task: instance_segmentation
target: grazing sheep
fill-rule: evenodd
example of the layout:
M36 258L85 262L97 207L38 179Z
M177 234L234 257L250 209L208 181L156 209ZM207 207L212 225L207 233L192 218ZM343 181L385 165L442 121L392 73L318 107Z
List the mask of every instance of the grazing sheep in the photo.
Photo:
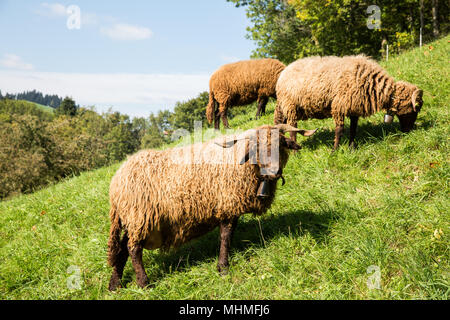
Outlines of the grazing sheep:
M221 117L224 126L228 128L227 112L228 108L235 106L246 105L256 101L258 102L258 109L256 114L256 118L265 113L265 108L268 101L269 97L276 97L275 92L276 84L279 76L286 66L276 59L259 59L257 60L248 60L224 65L214 72L210 80L209 102L206 111L206 115L210 124L214 121L215 128L219 130Z
M175 247L207 233L220 225L220 250L218 268L219 272L226 272L228 265L228 252L233 231L237 224L239 216L245 213L262 214L270 207L275 195L277 181L282 175L282 170L288 160L289 150L297 150L302 148L290 139L284 137L283 133L295 131L307 136L312 135L315 131L300 130L284 124L276 126L264 126L257 129L244 132L241 137L232 139L225 137L221 143L207 142L181 148L175 148L163 151L145 150L130 157L121 167L112 179L110 187L110 215L111 223L108 256L108 263L114 268L108 289L114 290L119 286L125 264L130 254L139 287L146 287L148 280L142 261L143 248L150 249ZM121 230L125 232L121 240Z
M358 56L336 57L314 57L298 60L287 66L280 76L276 88L278 101L274 116L275 124L286 123L296 127L297 121L312 118L322 119L332 117L336 125L335 133L334 150L338 147L340 139L343 133L345 117L350 117L351 121L350 130L350 146L354 146L358 118L369 116L384 109L389 115L398 115L402 132L409 132L412 128L423 103L422 98L423 92L415 85L402 81L396 82L375 62L362 55ZM295 132L292 137L295 141Z

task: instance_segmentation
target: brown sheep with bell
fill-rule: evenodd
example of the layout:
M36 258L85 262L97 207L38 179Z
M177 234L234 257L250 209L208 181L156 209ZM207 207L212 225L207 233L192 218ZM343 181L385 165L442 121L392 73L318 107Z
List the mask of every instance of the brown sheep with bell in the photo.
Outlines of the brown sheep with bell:
M229 136L203 143L194 144L190 146L165 150L143 150L132 156L122 165L112 179L110 186L110 215L111 223L108 254L108 263L113 269L109 289L114 291L120 286L125 263L130 255L136 275L137 284L141 287L147 286L148 280L142 260L143 249L166 249L179 246L211 231L217 227L220 227L220 253L217 267L220 272L226 272L229 266L228 257L232 235L240 216L246 213L260 215L266 212L274 200L278 179L282 178L282 171L288 160L290 150L298 150L302 147L292 140L284 136L285 133L297 132L305 136L311 136L315 131L300 130L285 124L274 126L264 126L244 132L238 136Z

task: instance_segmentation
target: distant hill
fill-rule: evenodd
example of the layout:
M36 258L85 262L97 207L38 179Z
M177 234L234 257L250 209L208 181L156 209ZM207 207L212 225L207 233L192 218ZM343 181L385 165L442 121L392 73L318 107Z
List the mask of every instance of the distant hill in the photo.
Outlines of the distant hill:
M51 106L46 106L38 103L34 103L37 108L46 112L54 113L52 112L54 112L54 108L50 107Z
M23 100L17 100L5 99L0 101L0 114L17 115L30 115L35 116L42 120L46 120L50 121L53 117L53 108L35 103Z
M13 100L23 100L31 102L36 103L43 106L47 106L54 109L58 107L62 103L63 98L56 95L51 95L45 94L45 95L41 92L34 90L30 91L25 91L21 93L13 94L6 92L4 96L0 90L0 99L5 98Z

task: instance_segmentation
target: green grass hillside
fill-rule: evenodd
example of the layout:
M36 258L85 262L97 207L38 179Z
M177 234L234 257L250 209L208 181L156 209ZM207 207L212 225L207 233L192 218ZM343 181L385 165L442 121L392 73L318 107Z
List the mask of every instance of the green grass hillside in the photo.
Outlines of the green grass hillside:
M47 112L52 113L54 112L54 109L52 107L43 105L36 103L34 103L38 109L40 109Z
M37 192L0 203L0 299L449 299L449 238L450 234L449 167L450 118L449 113L450 82L449 78L450 36L420 49L416 49L382 63L394 78L412 82L424 89L424 105L413 132L403 135L398 129L398 120L391 125L382 124L382 113L360 121L357 138L358 148L353 151L346 147L345 138L337 152L331 153L334 131L332 119L300 122L299 126L309 129L319 127L320 131L310 139L299 138L304 148L291 157L285 171L286 185L279 188L275 202L267 214L259 218L246 215L240 219L232 244L230 274L222 277L217 274L218 230L171 252L145 251L144 262L153 288L142 290L136 286L131 263L127 263L124 276L127 286L114 294L107 291L111 270L106 261L109 220L108 186L119 164L89 172ZM256 109L234 118L230 123L232 127L246 129L272 122L274 103L268 106L269 113L258 121L252 120ZM379 288L369 287L367 283L379 275Z

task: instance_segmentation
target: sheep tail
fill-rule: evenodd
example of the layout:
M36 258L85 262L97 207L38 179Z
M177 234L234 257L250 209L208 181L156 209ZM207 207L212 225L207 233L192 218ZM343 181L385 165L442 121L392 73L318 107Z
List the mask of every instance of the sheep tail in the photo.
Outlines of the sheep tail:
M209 97L209 101L208 105L206 109L206 116L209 123L210 124L212 124L214 119L215 111L216 99L215 101L214 96L212 92L210 92Z
M120 243L120 239L122 227L117 209L114 205L112 205L110 211L111 226L110 229L110 235L108 243L108 264L113 267L116 263L117 258L121 249Z

